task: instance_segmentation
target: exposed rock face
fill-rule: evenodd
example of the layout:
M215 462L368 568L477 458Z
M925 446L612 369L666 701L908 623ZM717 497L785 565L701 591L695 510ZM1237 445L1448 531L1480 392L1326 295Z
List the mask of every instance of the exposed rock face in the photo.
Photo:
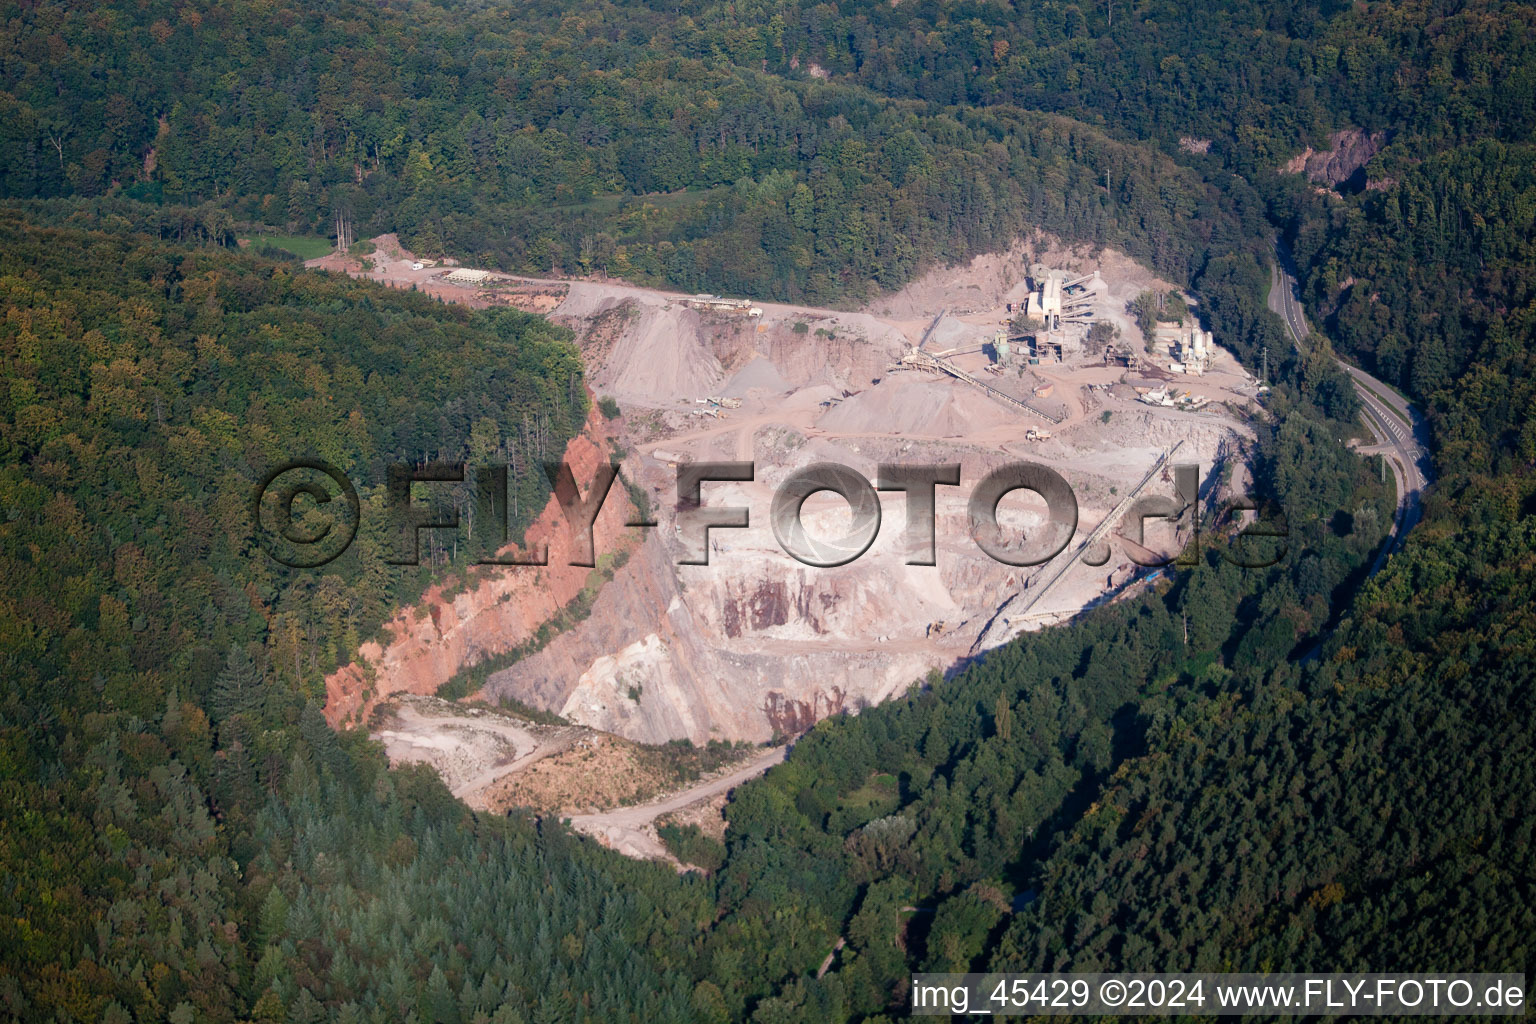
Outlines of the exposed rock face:
M588 618L487 680L483 697L513 699L636 741L735 739L758 741L799 733L821 718L885 700L935 669L947 670L968 657L985 630L1005 638L1080 609L1134 573L1118 541L1109 567L1074 566L1042 603L1009 601L1048 571L993 561L972 541L969 495L986 473L1008 462L1037 460L1060 471L1077 494L1080 531L1089 531L1175 440L1187 442L1181 457L1210 468L1235 425L1213 410L1196 418L1106 394L1121 370L1101 367L1059 368L1056 398L1065 417L1048 440L1031 440L1036 423L966 384L891 367L906 349L924 338L944 295L959 292L977 308L965 325L969 337L988 338L1008 319L1024 243L1013 252L947 271L885 300L881 313L839 313L761 303L761 318L700 312L681 297L627 286L575 281L552 316L577 330L594 392L620 401L626 477L649 496L656 528L626 530L632 509L622 486L612 491L594 532L599 554L628 544L629 559L597 593ZM563 518L552 501L528 535L551 543L547 569L491 569L453 598L436 591L388 624L388 643L366 645L358 662L329 678L329 718L338 725L361 720L378 700L395 692L430 694L458 671L518 646L582 591L590 570L565 565L569 549ZM775 490L788 476L817 462L836 462L874 481L880 464L962 464L962 485L936 492L935 565L912 565L904 496L882 493L883 523L867 553L846 565L823 569L798 562L781 548L769 517ZM708 483L703 505L749 509L750 526L711 533L708 565L686 564L677 508L677 465L724 461L753 463L752 480ZM807 533L827 541L849 532L847 504L819 494L801 508ZM584 489L606 453L605 422L595 416L567 454ZM999 507L998 520L1011 533L1037 538L1047 525L1046 511L1021 497ZM1155 279L1116 253L1093 258L1114 287L1132 296ZM1215 370L1187 386L1220 395L1240 377ZM954 355L979 374L986 358L974 347Z
M901 598L914 592L890 585L888 561L827 571L799 565L780 550L754 546L774 544L765 527L759 536L712 555L711 566L678 566L676 545L652 535L599 595L589 618L539 651L491 677L486 686L487 697L506 695L554 709L572 721L649 743L684 737L701 744L711 739L765 740L802 731L821 717L898 693L934 665L947 665L962 653L957 635L952 653L924 639L924 626L932 620L957 617L954 603L940 597L902 607ZM900 643L877 643L897 622L911 627Z
M1302 173L1314 183L1334 188L1350 184L1356 191L1368 187L1362 168L1385 146L1387 135L1380 131L1368 133L1360 129L1349 129L1333 133L1330 137L1331 148L1324 152L1318 152L1309 147L1286 163L1282 169L1288 173Z
M809 728L822 718L846 710L845 695L840 689L834 687L827 695L818 694L811 702L792 699L776 691L770 691L764 698L763 712L776 731L785 736L798 734Z
M592 570L569 564L572 543L557 501L552 499L526 533L528 544L549 544L548 566L539 567L479 566L469 587L449 597L440 586L429 590L415 608L403 610L386 624L387 643L367 642L361 647L359 660L328 676L326 715L334 727L365 723L374 704L398 692L429 695L459 671L517 646L581 592ZM581 434L567 446L566 458L585 492L597 467L607 460L605 423L594 408ZM616 482L594 526L594 544L599 554L635 544L633 532L622 526L634 512L621 485Z

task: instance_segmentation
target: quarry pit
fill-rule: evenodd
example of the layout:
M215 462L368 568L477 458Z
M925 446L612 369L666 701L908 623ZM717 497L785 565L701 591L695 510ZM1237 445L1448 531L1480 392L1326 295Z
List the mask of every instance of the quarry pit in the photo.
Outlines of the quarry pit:
M478 700L510 700L557 714L570 724L642 743L785 740L825 717L880 702L1028 631L1064 621L1143 582L1156 571L1136 564L1175 551L1183 541L1169 525L1149 526L1143 549L1123 522L1107 535L1110 559L1098 567L1071 560L1080 542L1144 482L1143 494L1174 495L1171 463L1198 463L1211 501L1220 466L1231 464L1230 486L1241 487L1250 416L1261 386L1216 341L1191 364L1191 337L1200 344L1197 311L1159 329L1148 346L1127 308L1139 294L1178 291L1118 252L1076 250L1039 235L965 265L934 272L856 312L819 309L730 297L681 295L614 282L534 279L491 273L460 287L386 239L372 265L329 257L321 265L479 306L509 304L533 309L574 330L593 395L617 402L619 416L588 420L585 487L602 452L620 460L627 487L616 485L597 527L598 549L625 552L579 622L485 679ZM367 709L397 693L431 694L458 671L519 646L552 611L566 571L552 563L547 576L525 587L489 579L430 610L402 615L389 642L365 645L361 662L332 677L330 715L337 724L362 722ZM961 486L936 489L936 565L912 565L903 494L881 492L882 528L863 557L833 569L808 566L785 554L768 523L774 490L792 472L820 461L847 465L873 481L880 463L961 464ZM1025 568L994 561L973 540L966 501L977 481L1001 465L1023 461L1046 465L1069 482L1078 503L1077 532L1062 554L1043 565ZM704 506L750 508L749 527L711 532L708 565L685 565L676 522L678 464L705 461L752 462L754 480L705 485ZM851 523L847 502L826 492L806 500L802 520L813 537L840 537ZM997 508L1001 527L1030 536L1045 528L1044 503L1018 490ZM1047 332L1026 321L1049 274L1068 286L1068 321ZM397 722L390 744L403 758L435 761L431 742L402 736ZM635 493L643 493L656 527L636 527ZM454 774L484 789L485 770L458 764Z

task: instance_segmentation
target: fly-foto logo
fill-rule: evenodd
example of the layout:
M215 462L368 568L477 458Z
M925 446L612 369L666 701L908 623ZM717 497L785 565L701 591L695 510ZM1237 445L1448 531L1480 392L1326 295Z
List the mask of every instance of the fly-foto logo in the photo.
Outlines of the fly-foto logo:
M777 485L769 509L769 524L783 552L805 565L822 568L845 565L865 555L879 534L883 520L879 492L900 492L905 496L907 565L936 565L936 488L961 486L960 464L879 464L874 483L852 467L825 461L797 469ZM320 459L295 460L268 473L257 487L251 506L259 542L275 561L294 568L320 568L345 552L357 535L362 508L356 490L342 471ZM993 470L977 481L967 501L970 538L983 552L1000 563L1022 567L1042 565L1063 552L1078 533L1078 501L1069 483L1055 470L1035 462L1014 462ZM1199 548L1199 466L1182 463L1174 467L1175 496L1145 495L1119 509L1130 559L1141 566L1193 565ZM675 523L682 565L708 565L711 531L750 527L751 507L707 504L704 485L753 482L757 471L752 462L684 462L677 465ZM386 514L397 535L394 553L384 560L397 565L419 565L422 531L458 531L459 510L428 511L412 503L412 484L463 484L472 479L465 463L429 462L388 466L385 494ZM617 463L600 465L583 494L568 463L542 465L571 536L571 566L596 566L593 527L621 470ZM508 466L481 466L473 470L476 519L491 537L476 565L547 566L548 546L541 544L517 557L503 555L509 536ZM1236 566L1260 568L1276 564L1286 554L1288 530L1281 515L1271 509L1236 533L1221 555ZM808 531L801 515L808 498L825 491L840 496L850 508L850 527L842 537L820 538ZM1028 533L1006 530L997 517L1002 499L1017 491L1032 492L1045 502L1044 526ZM1160 557L1145 547L1147 520L1165 520L1184 528L1188 541L1175 556ZM1225 515L1261 511L1260 501L1246 496L1226 502ZM1081 556L1088 565L1104 565L1111 556L1103 539ZM654 529L660 522L642 519L625 525Z

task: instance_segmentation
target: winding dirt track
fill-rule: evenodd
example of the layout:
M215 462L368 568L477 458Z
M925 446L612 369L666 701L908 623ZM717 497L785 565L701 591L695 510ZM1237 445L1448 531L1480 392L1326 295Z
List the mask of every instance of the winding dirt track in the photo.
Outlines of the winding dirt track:
M629 856L665 860L677 864L655 834L652 824L658 817L731 790L742 783L756 777L785 759L788 745L768 749L727 774L707 780L648 804L614 809L593 814L572 816L567 820L574 829L597 838L606 845Z

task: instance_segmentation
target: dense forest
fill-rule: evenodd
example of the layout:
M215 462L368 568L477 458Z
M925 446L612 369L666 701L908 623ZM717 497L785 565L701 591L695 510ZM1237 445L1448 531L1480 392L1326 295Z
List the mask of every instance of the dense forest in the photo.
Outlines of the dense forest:
M1224 4L1216 13L1173 3L1052 4L1019 13L1007 4L700 2L663 13L637 3L528 4L516 11L487 2L458 5L450 19L435 4L221 5L166 2L84 9L54 3L15 7L13 45L1 75L0 191L13 198L111 194L181 205L208 203L238 221L324 231L341 212L366 229L397 230L420 249L450 249L494 266L611 273L783 298L827 301L900 285L917 267L1007 244L1025 225L1116 245L1183 279L1199 266L1213 187L1231 195L1261 182L1305 141L1324 146L1329 129L1357 125L1394 134L1382 163L1415 162L1424 148L1527 138L1536 115L1536 72L1528 4ZM1263 209L1251 194L1237 204L1251 230Z
M492 266L593 271L780 298L829 301L897 287L924 265L1005 246L1029 227L1115 244L1182 279L1193 273L1206 246L1212 191L1199 175L1078 121L1015 107L972 108L883 99L866 91L774 76L687 48L638 40L630 12L593 4L590 23L553 5L512 16L498 4L476 4L448 20L433 6L345 3L322 15L310 7L123 5L93 12L41 7L18 13L20 40L4 71L5 145L0 150L0 191L15 197L119 195L183 206L210 204L235 221L323 231L341 212L365 231L397 230L420 251L452 250Z
M1536 970L1532 839L1536 525L1536 323L1532 211L1536 209L1536 9L1498 0L1188 5L1156 0L1030 5L696 0L657 9L637 3L147 3L8 3L0 92L1 393L0 642L0 1016L21 1021L876 1021L897 1015L913 969ZM319 456L345 470L377 513L388 462L488 455L525 467L561 448L587 412L579 361L563 330L513 311L472 312L234 252L235 236L255 229L324 232L337 218L496 267L594 273L765 297L850 303L1034 229L1127 251L1190 288L1215 335L1252 367L1267 350L1275 379L1252 470L1292 523L1291 554L1266 572L1235 570L1219 542L1152 592L1012 645L886 705L821 723L768 775L736 792L723 852L681 829L666 838L717 867L707 878L625 860L546 821L473 815L423 770L393 771L363 734L331 732L318 710L321 676L464 551L391 568L380 515L367 515L355 548L317 574L286 571L259 550L247 506L261 475L292 457ZM1403 552L1365 579L1393 507L1379 467L1347 451L1359 404L1333 359L1335 348L1411 394L1431 418L1438 482ZM1361 188L1320 189L1278 165L1344 127L1384 133ZM1274 234L1295 253L1315 334L1299 354L1263 301ZM516 530L548 494L538 473L513 473Z
M390 772L358 736L335 737L320 714L320 680L394 609L420 592L428 567L387 567L381 515L385 463L420 457L424 439L437 439L432 458L466 457L468 439L491 437L514 464L560 450L586 411L575 352L563 330L511 310L481 313L225 253L118 236L28 228L10 219L0 225L0 286L5 293L4 522L0 529L5 674L0 706L5 817L1 1001L16 1018L226 1020L304 1005L300 980L336 958L357 972L316 991L340 1005L368 991L391 1019L436 991L429 965L476 964L473 1003L532 1007L582 973L560 963L553 944L580 917L592 927L587 988L662 969L621 954L645 936L695 928L701 911L673 891L662 913L642 903L650 868L629 864L518 822L474 821L431 776ZM318 573L287 570L257 548L247 502L265 468L316 452L355 478L369 510L354 548ZM419 929L437 914L448 922L501 901L501 939L455 952L446 925L434 941ZM496 883L439 893L448 863L504 881L524 869L522 889ZM548 496L539 474L519 475L523 524ZM635 981L664 1003L669 981Z

